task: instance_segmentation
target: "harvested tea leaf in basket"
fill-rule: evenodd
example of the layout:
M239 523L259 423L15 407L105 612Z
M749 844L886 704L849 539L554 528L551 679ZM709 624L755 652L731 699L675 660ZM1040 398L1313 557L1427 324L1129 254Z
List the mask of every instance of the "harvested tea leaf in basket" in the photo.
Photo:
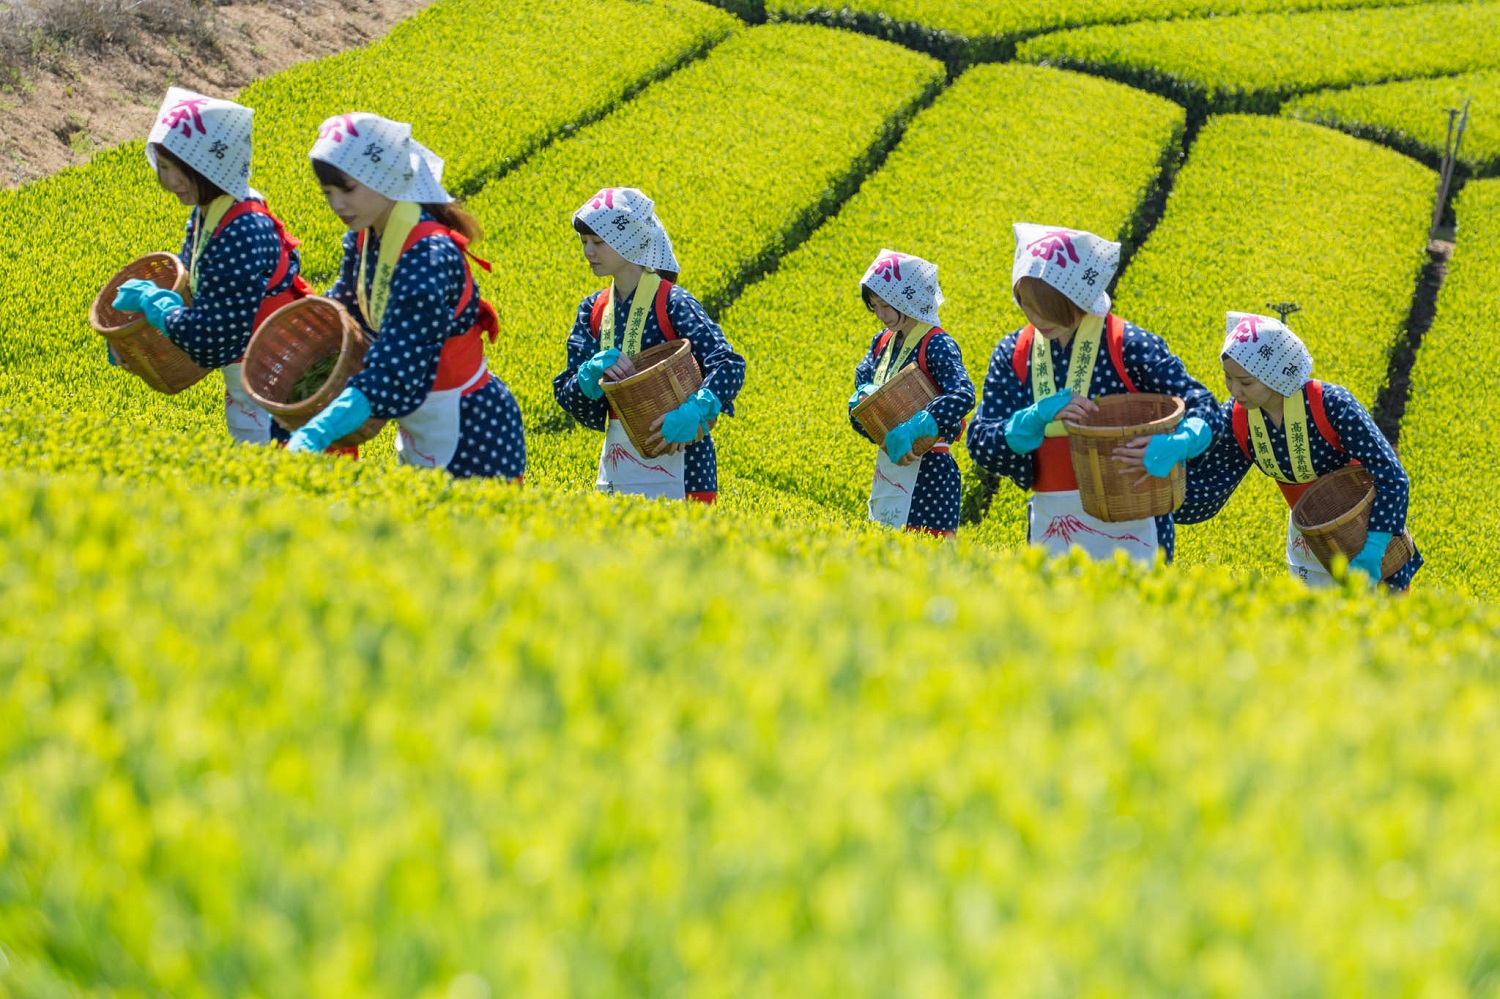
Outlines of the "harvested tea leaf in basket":
M317 392L332 374L338 360L338 354L321 357L312 363L297 380L287 401L289 404L303 401Z

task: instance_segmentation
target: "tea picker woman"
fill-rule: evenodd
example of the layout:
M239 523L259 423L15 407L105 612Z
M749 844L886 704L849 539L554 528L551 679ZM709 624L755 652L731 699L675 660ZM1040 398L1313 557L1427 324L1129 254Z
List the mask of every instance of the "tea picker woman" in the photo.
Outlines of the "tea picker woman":
M860 292L865 304L885 326L854 370L855 391L849 400L850 420L856 431L870 437L853 414L853 408L906 367L915 365L940 393L909 419L890 429L877 453L869 503L870 519L895 527L952 538L959 524L962 484L958 467L950 452L950 445L962 433L965 416L974 408L975 392L956 341L939 327L938 309L943 301L935 265L920 258L883 249L861 279ZM939 441L920 457L911 453L916 440L936 436Z
M287 437L266 412L252 401L240 382L240 362L254 330L275 310L310 293L301 276L297 244L250 186L252 109L175 87L170 88L147 140L146 155L162 187L192 208L180 257L190 274L191 307L174 291L138 278L123 283L113 304L120 311L142 311L146 320L202 368L223 370L225 386L225 419L232 438L243 443L263 443Z
M1176 432L1138 439L1115 453L1123 465L1144 466L1143 475L1166 477L1174 465L1205 451L1222 428L1223 418L1211 393L1191 376L1162 339L1111 313L1107 288L1118 266L1120 245L1084 231L1017 223L1012 280L1013 296L1029 324L1001 340L992 357L979 410L966 438L971 455L982 468L1011 479L1019 488L1030 491L1028 541L1060 555L1077 545L1094 558L1110 558L1116 550L1150 563L1159 548L1170 562L1174 554L1174 528L1171 514L1125 522L1103 522L1082 509L1063 420L1083 421L1099 407L1090 398L1133 392L1181 396L1187 409Z
M1365 546L1350 562L1350 568L1380 580L1382 556L1392 539L1405 531L1410 481L1397 456L1364 407L1344 387L1312 379L1313 359L1303 342L1279 320L1259 315L1229 312L1221 360L1231 398L1221 409L1230 429L1203 457L1189 463L1187 499L1177 516L1180 523L1196 523L1212 517L1221 509L1253 465L1278 482L1290 507L1316 479L1358 462L1373 476L1375 493ZM1330 585L1333 581L1288 517L1286 560L1292 573L1312 585ZM1383 583L1393 590L1405 590L1423 561L1419 552Z
M292 436L289 450L321 450L373 417L397 421L396 450L402 464L445 469L456 477L483 476L522 479L526 455L520 409L507 387L487 369L483 347L499 333L494 307L482 300L467 259L469 245L481 238L480 226L441 186L443 161L411 137L411 126L364 112L331 117L322 125L309 157L329 206L347 227L340 276L329 294L347 308L373 339L362 366L335 400Z
M605 433L596 486L602 491L714 503L718 489L716 449L711 432L720 413L733 415L733 403L744 382L745 359L735 352L698 300L676 283L679 269L670 239L648 196L634 188L604 188L573 214L573 226L594 276L610 278L610 286L582 300L567 341L567 367L552 382L557 403L585 427ZM603 382L623 380L637 373L630 357L659 343L686 339L702 374L702 386L680 406L656 419L646 449L664 451L648 459L632 443L604 397Z

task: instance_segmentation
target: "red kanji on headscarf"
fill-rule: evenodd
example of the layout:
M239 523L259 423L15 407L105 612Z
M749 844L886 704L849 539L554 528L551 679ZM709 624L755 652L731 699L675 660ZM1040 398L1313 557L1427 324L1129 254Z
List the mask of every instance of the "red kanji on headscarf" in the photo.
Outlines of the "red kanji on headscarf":
M893 280L898 281L903 280L900 269L900 262L902 257L899 253L892 252L878 259L874 266L874 272L888 282Z
M1248 316L1240 320L1231 334L1237 342L1258 342L1258 335L1259 317Z
M1081 261L1072 240L1073 230L1058 229L1049 231L1027 246L1033 256L1054 262L1060 267L1065 268L1069 259L1076 264Z
M613 195L615 189L611 188L606 188L597 193L591 201L590 205L593 209L598 210L605 207L612 209L614 208Z
M184 137L191 137L194 126L202 135L207 133L199 111L200 106L206 103L206 99L184 99L171 108L161 121L171 129L182 126Z
M341 143L345 132L352 137L358 137L360 133L357 130L350 114L344 114L335 117L326 122L319 132L319 139L330 139L334 142Z

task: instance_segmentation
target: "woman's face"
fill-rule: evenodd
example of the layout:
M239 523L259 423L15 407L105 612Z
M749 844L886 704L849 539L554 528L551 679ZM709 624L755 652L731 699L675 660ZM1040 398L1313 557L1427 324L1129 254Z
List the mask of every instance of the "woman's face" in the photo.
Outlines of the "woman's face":
M583 253L594 275L602 277L614 277L620 274L623 269L630 264L600 237L596 235L579 234Z
M170 161L164 156L158 154L156 158L156 173L159 183L163 188L177 197L183 206L196 206L198 199L198 192L192 179L178 166Z
M1077 329L1082 320L1082 316L1067 325L1061 325L1040 315L1032 295L1027 292L1025 282L1020 282L1015 291L1018 303L1029 324L1033 326L1043 337L1050 341L1058 340L1072 335Z
M329 206L350 231L355 232L371 228L384 221L388 217L396 202L351 178L347 178L348 187L324 184L321 189Z
M908 317L892 306L879 296L871 293L871 297L874 304L874 312L877 318L887 329L896 330Z
M1240 365L1226 355L1221 360L1225 375L1225 381L1228 392L1245 408L1262 408L1273 399L1280 397L1263 382L1256 378Z

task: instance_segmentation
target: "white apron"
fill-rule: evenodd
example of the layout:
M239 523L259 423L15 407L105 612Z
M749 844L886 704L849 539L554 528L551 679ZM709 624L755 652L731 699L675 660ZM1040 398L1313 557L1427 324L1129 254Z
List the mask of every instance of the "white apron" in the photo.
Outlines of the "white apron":
M1288 519L1288 534L1286 550L1286 559L1291 574L1313 588L1331 587L1337 584L1332 576L1322 565L1301 534L1295 527L1289 512Z
M1154 517L1124 522L1104 522L1083 511L1078 490L1066 491L1033 493L1028 506L1030 543L1041 547L1054 555L1066 555L1072 546L1080 547L1094 560L1111 560L1115 551L1125 551L1131 558L1148 564L1152 563L1159 545Z
M608 421L596 485L598 491L656 498L685 500L685 452L646 459L632 444L621 421L611 417Z
M416 410L397 421L398 427L396 446L399 461L403 464L416 467L446 469L457 451L461 434L460 404L463 396L488 376L487 367L481 364L473 376L458 388L431 391Z
M269 413L254 402L242 384L240 363L235 363L222 368L225 386L224 400L226 424L232 438L239 443L256 444L270 443L272 419Z
M892 462L882 447L878 449L868 507L870 520L898 529L904 529L907 524L922 460L921 458L905 466Z

